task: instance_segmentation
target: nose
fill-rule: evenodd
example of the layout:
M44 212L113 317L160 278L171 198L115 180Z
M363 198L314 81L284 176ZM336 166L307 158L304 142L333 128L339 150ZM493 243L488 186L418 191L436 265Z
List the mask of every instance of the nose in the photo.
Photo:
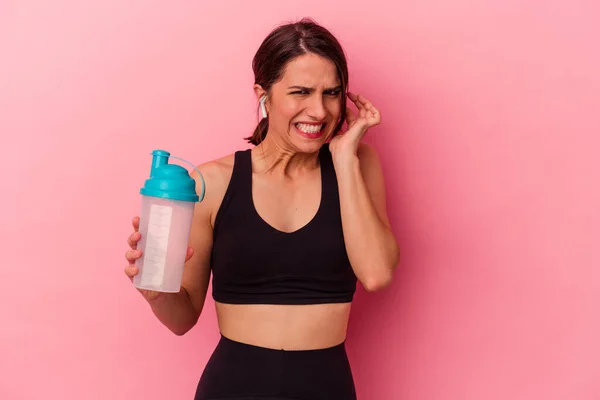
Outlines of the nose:
M315 94L310 101L308 106L307 111L308 116L317 120L322 120L326 117L327 112L324 105L322 96L317 95Z

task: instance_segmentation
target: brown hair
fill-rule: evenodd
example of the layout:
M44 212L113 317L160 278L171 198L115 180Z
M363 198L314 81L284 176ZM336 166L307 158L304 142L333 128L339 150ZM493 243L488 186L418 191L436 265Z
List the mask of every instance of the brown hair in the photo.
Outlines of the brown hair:
M281 79L287 63L293 59L304 54L312 53L328 59L335 64L337 72L341 85L341 98L342 104L340 118L333 132L334 136L338 133L344 123L346 115L346 96L348 81L348 72L346 59L342 47L336 38L326 29L309 18L304 18L297 22L281 25L272 31L264 40L255 54L252 65L256 83L268 92L273 84ZM256 145L266 138L269 124L268 117L261 120L250 137L244 138L250 143Z

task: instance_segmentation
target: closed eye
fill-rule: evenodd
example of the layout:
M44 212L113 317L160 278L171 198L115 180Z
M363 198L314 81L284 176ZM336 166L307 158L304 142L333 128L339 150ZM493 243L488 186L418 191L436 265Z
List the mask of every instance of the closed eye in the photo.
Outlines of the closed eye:
M339 96L341 92L341 89L334 89L330 90L324 90L323 94L328 96L335 97ZM298 90L296 91L291 92L288 94L303 95L309 95L311 91L307 90Z
M297 89L293 91L288 94L299 95L309 95L315 91L315 89L313 88L298 86L293 86L288 89ZM332 97L336 97L340 95L342 89L339 85L338 87L329 88L324 90L322 94Z
M335 89L331 90L328 90L323 93L325 94L333 97L337 97L341 92L341 89Z

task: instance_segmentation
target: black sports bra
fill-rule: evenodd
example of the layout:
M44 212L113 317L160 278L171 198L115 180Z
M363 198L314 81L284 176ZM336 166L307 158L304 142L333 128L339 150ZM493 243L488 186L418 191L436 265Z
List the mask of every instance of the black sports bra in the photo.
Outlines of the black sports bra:
M290 233L279 231L264 221L255 209L252 198L252 173L251 150L237 151L234 156L233 172L224 197L216 216L213 234L214 238L211 259L213 300L224 303L251 304L308 304L350 302L354 296L357 280L347 257L342 228L337 180L327 143L319 152L322 188L320 205L314 218L302 228Z

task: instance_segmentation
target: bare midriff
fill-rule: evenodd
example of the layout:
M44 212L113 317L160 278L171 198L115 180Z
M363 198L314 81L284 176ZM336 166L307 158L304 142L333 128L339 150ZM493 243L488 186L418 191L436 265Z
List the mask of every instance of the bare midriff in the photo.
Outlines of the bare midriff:
M304 305L237 304L228 304L215 302L219 328L222 335L232 340L256 346L274 349L293 350L307 350L329 348L345 341L351 303L343 303Z

